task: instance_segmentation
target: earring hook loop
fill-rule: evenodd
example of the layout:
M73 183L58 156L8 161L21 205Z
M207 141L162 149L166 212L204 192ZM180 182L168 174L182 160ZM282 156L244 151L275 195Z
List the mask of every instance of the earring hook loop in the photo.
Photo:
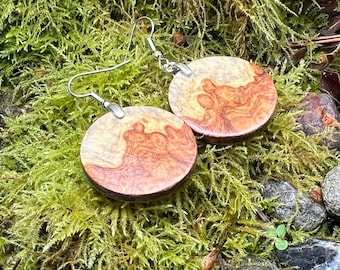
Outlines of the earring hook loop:
M96 70L79 73L70 78L68 82L68 92L73 96L78 98L89 97L89 96L93 98L99 102L101 104L102 104L105 109L111 112L118 118L123 118L125 114L121 107L118 104L107 101L94 92L92 92L81 94L77 94L72 91L72 87L71 86L73 81L78 78L81 77L110 71L114 70L132 61L128 59L112 67Z
M161 51L157 50L157 49L152 39L155 29L155 25L153 21L150 17L144 16L137 18L133 25L129 39L128 45L127 47L127 51L130 51L132 43L132 41L135 31L137 24L144 19L148 20L150 22L151 26L151 30L149 36L147 37L147 41L150 48L154 56L158 61L160 69L170 73L175 74L179 71L180 71L187 76L190 76L192 73L191 69L185 64L184 63L176 62L170 62L167 58L163 57L163 55Z
M153 21L150 17L144 16L142 16L135 20L135 21L133 25L129 39L128 45L127 47L127 51L130 51L131 49L132 41L135 31L137 24L141 21L145 19L149 21L151 25L151 30L148 38L147 39L149 46L153 53L157 52L156 46L155 45L152 39L155 29L155 25Z

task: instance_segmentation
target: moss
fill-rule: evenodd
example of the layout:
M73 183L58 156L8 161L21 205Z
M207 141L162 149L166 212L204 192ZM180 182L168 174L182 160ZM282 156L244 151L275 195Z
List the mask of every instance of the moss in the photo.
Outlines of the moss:
M300 29L307 17L298 17L299 9L292 4L289 8L278 1L168 1L162 2L146 1L138 3L131 1L49 1L41 0L11 1L2 4L0 49L1 85L3 93L14 93L10 107L3 112L6 125L1 135L3 141L0 163L0 237L0 266L16 265L18 269L199 269L202 258L214 247L221 246L226 261L249 253L266 257L270 256L273 247L263 236L263 225L256 215L256 210L270 208L271 203L260 196L262 186L257 180L268 177L280 177L288 180L301 191L305 191L321 182L324 176L339 160L337 154L319 145L317 137L307 137L296 129L295 118L300 113L299 104L307 91L317 91L317 77L302 64L291 68L266 68L273 78L279 93L277 112L265 131L243 142L222 147L206 144L198 138L199 154L196 167L186 185L171 197L147 204L136 204L111 201L95 191L84 176L79 159L79 148L82 136L94 120L104 113L98 104L87 99L75 99L68 94L66 87L68 79L78 72L115 65L128 55L134 59L132 63L110 73L91 76L75 82L74 86L77 91L93 91L122 105L150 105L167 109L167 88L172 77L158 69L157 64L149 53L143 33L137 31L132 52L126 53L126 45L135 13L151 15L158 26L153 40L168 58L181 61L189 61L205 55L224 54L248 57L258 53L257 63L263 66L281 57L279 49L295 36L302 37L305 33ZM171 41L171 34L177 29L189 36L190 44L187 48L176 48ZM314 22L307 21L309 26L320 27L322 16ZM304 237L292 228L290 234L300 241ZM10 113L12 107L20 107L20 113L17 117ZM293 26L287 23L292 17L297 19Z

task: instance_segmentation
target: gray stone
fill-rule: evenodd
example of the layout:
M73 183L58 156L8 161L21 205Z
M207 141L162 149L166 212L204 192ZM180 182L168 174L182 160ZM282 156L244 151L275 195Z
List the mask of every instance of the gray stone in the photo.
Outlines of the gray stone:
M339 165L335 167L331 170L331 171L327 173L322 184L322 191L324 203L327 211L331 214L339 218L340 218L340 165Z
M340 244L338 243L316 239L310 239L307 243L302 245L290 247L288 249L281 251L277 251L277 256L282 267L290 267L294 269L305 270L340 270Z
M313 201L307 194L301 194L297 199L297 192L295 188L285 181L277 180L269 180L268 182L264 183L265 187L262 194L265 198L274 198L276 197L275 201L281 204L275 207L275 216L280 219L286 220L294 217L293 224L299 228L308 231L313 230L323 223L327 217L327 213L325 207L322 205ZM296 210L298 206L298 212Z
M257 257L251 256L246 256L242 261L240 267L236 268L236 270L279 270L279 269L276 265L271 262L267 260L262 259Z
M270 198L277 197L275 201L281 204L283 204L275 207L275 213L278 218L283 219L287 219L291 218L294 214L296 210L296 190L287 182L279 180L269 180L268 182L264 183L265 187L262 194L265 198Z
M308 195L304 194L303 194L299 197L298 202L299 209L298 212L294 219L294 224L305 231L309 231L313 230L323 223L326 219L327 217L327 213L325 207L321 204L314 202Z

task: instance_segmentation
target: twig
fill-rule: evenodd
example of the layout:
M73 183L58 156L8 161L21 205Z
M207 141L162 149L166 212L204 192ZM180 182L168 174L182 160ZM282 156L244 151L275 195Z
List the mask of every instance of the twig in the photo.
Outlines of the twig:
M263 211L258 208L256 208L256 211L258 215L262 220L263 222L267 223L271 223L270 219L265 215Z
M226 268L225 268L223 259L221 253L218 254L218 259L220 267L221 270L226 270Z

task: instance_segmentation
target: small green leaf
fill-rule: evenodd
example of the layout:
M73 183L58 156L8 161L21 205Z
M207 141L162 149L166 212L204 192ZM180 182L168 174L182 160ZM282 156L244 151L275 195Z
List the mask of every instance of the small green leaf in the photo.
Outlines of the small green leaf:
M286 233L286 229L284 224L280 224L276 229L276 233L279 238L283 239L285 237Z
M288 245L288 241L286 240L281 239L277 238L275 241L275 247L279 250L283 250L287 249Z
M266 232L269 237L274 237L274 239L277 235L277 232L275 228L273 227L269 227Z

